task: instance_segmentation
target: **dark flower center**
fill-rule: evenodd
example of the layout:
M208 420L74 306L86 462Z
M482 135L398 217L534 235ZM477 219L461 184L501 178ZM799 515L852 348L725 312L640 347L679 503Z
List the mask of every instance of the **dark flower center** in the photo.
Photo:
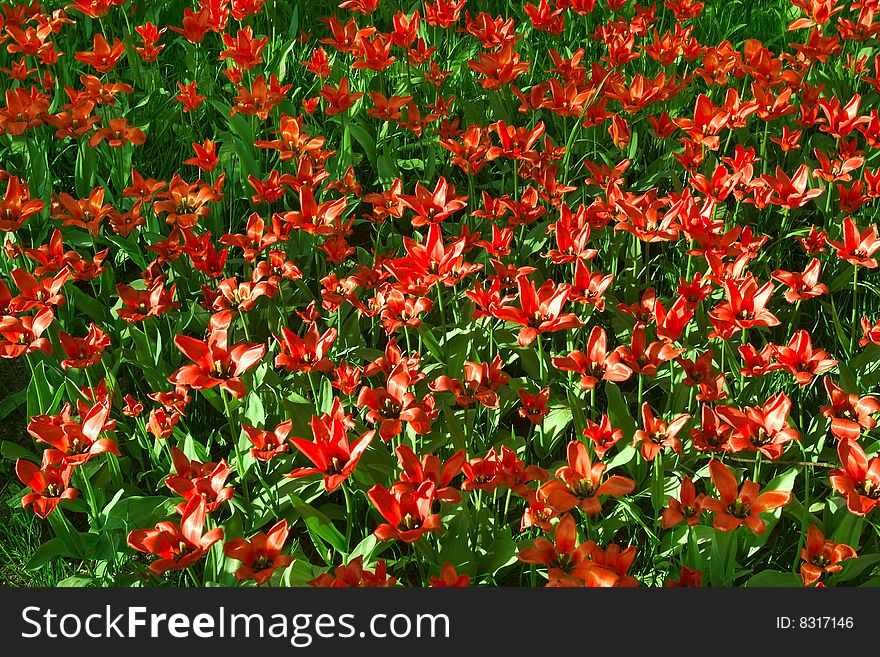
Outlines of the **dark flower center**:
M734 503L727 506L728 513L734 517L742 519L747 518L751 515L751 504L744 502L741 498L737 498Z
M252 569L257 572L268 569L272 568L274 562L266 556L264 555L255 559L252 565Z
M422 527L423 523L422 519L407 512L397 525L398 531L410 531L419 529Z
M596 493L597 487L591 483L590 479L584 478L578 481L573 487L573 491L576 496L581 499L585 499L593 497Z

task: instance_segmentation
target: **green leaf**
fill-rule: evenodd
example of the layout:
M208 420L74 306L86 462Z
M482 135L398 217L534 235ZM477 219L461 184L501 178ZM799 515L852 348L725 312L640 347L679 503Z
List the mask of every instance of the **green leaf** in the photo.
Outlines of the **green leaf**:
M72 588L81 588L94 587L98 586L98 581L94 578L78 576L72 576L60 581L54 586L63 588L67 587Z
M35 570L50 562L61 557L74 557L75 555L69 552L59 537L53 537L39 546L34 552L30 559L25 566L25 570Z
M84 540L80 533L72 525L66 517L60 507L57 507L49 514L48 519L56 536L62 544L65 551L71 556L83 559L86 558L87 552Z
M608 400L608 414L613 426L620 428L624 431L624 443L631 442L633 436L637 427L636 421L631 414L629 408L624 400L619 387L615 383L605 381L605 389Z
M764 570L752 576L745 584L746 587L802 587L802 580L799 574L795 573L770 570Z
M847 560L843 562L843 569L839 574L838 581L845 582L858 578L868 568L880 562L880 554L871 554Z
M366 129L355 123L348 121L345 124L352 135L358 142L364 150L364 152L371 164L375 165L377 161L377 151L374 139Z
M294 494L290 493L288 496L294 508L294 512L300 516L305 523L310 534L316 536L330 544L336 551L342 554L348 554L348 549L344 535L337 530L329 518Z
M21 458L27 460L37 463L41 460L35 453L18 444L3 440L0 444L0 455L9 460L13 461Z

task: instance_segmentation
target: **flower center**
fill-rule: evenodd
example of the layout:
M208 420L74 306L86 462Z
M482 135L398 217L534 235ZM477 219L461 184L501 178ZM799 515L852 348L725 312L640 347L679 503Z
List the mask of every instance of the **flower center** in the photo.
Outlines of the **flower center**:
M742 519L749 517L751 514L751 504L744 502L741 498L737 498L734 503L727 506L728 512L734 517Z
M422 519L409 513L407 513L400 521L397 526L398 531L410 531L420 529L423 524Z

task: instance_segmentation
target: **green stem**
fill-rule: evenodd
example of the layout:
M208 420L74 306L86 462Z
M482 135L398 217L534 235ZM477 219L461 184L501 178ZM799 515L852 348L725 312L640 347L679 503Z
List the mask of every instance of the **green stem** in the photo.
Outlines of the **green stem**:
M238 439L240 430L233 418L230 408L227 396L222 391L220 394L222 398L230 432L230 437L235 451L239 480L245 499L249 504L250 498L247 483L247 479L244 466L244 462Z
M345 535L346 541L346 549L351 553L351 536L354 517L353 512L353 502L349 488L349 481L344 481L341 487L342 487L345 499L346 511L346 531Z
M853 268L852 289L852 303L851 326L851 342L850 347L851 353L855 353L855 348L857 344L857 306L858 276L859 268L855 264Z
M447 342L448 330L443 298L441 283L436 285L439 312L441 316L443 331L443 338L440 345L442 354L444 359L444 364L448 363L447 348Z

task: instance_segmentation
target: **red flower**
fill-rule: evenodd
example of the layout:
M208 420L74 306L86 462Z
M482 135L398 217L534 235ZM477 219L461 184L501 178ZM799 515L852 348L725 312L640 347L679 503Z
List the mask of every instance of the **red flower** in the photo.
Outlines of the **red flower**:
M210 513L232 498L234 491L232 487L225 487L225 483L231 472L231 468L225 460L221 460L210 473L202 476L170 475L165 478L165 484L170 489L183 497L185 502L178 504L175 510L182 515L188 501L195 497L200 497L206 501L206 512Z
M777 164L775 175L765 174L760 177L761 183L767 186L769 194L768 201L787 210L799 208L823 193L824 188L808 189L807 185L810 175L810 171L806 164L801 164L791 179Z
M826 539L820 528L812 524L807 532L806 547L801 550L801 558L806 562L801 565L800 570L804 586L811 586L825 573L839 572L843 567L840 562L858 557L856 551L847 544L839 543Z
M685 520L689 526L698 525L703 508L703 501L706 497L702 493L696 494L693 482L689 476L682 479L679 500L669 496L667 508L662 511L662 529L668 529Z
M635 481L616 475L609 477L603 483L602 479L607 466L602 463L592 463L586 445L579 441L571 441L567 447L568 465L557 469L556 478L542 485L538 490L538 497L559 513L565 513L577 507L590 516L601 512L601 502L598 496L609 495L616 497L632 493L635 488Z
M48 337L41 337L47 328L54 322L55 316L51 307L46 306L42 308L33 316L14 317L0 315L0 358L6 358L11 359L18 358L23 354L28 354L38 351L48 354L52 353L52 345Z
M462 468L465 479L461 486L462 490L480 490L490 492L500 487L509 488L523 497L528 497L533 491L524 485L533 480L543 481L547 479L548 475L546 471L539 467L533 465L527 466L517 457L515 452L505 445L499 451L494 447L490 449L486 456L481 458L474 458L463 464Z
M602 459L608 450L623 438L623 430L621 429L612 427L611 422L607 414L604 414L598 424L587 418L587 425L583 431L583 435L592 441L594 450L598 459Z
M57 450L49 449L43 452L42 465L38 466L28 461L21 459L16 460L16 473L20 481L34 492L25 495L21 501L23 509L33 505L33 509L36 515L45 520L61 500L74 500L78 495L78 491L68 485L73 471L73 467L63 454Z
M109 73L116 65L125 52L125 46L118 38L114 40L112 48L108 43L104 37L100 32L96 32L93 36L93 51L83 51L75 54L75 60L91 65L101 73Z
M374 534L379 541L397 539L409 544L419 540L428 532L440 532L442 528L440 515L430 513L435 493L435 484L429 481L421 484L415 489L410 491L389 491L377 483L368 492L369 498L387 522L376 528Z
M80 338L71 336L64 331L59 331L59 339L67 357L61 361L60 366L65 370L74 368L83 369L92 366L100 361L106 348L110 346L110 338L95 324L91 323L86 337Z
M466 574L458 574L453 564L446 562L441 568L439 577L433 575L429 579L429 585L432 587L440 587L463 588L468 586L470 581L470 575Z
M357 407L367 407L366 421L377 424L380 438L386 442L403 430L403 422L408 422L416 434L423 435L430 432L432 419L436 414L433 397L428 394L421 403L413 393L408 391L408 387L416 382L401 362L389 375L385 387L374 388L362 387L357 400Z
M870 431L877 425L877 421L871 416L880 412L880 401L870 395L861 397L857 394L848 394L840 387L835 384L827 376L823 378L823 383L830 400L830 404L822 406L820 410L823 416L831 419L831 433L839 440L858 440L861 431Z
M149 289L141 290L135 289L129 285L120 283L116 285L116 290L123 304L117 311L118 316L128 322L138 322L150 317L158 317L166 312L179 308L179 303L174 299L176 292L176 284L172 284L170 288L166 289L162 280L155 280Z
M784 445L794 440L800 440L800 433L786 422L792 405L788 396L780 392L770 397L761 408L749 407L741 410L728 406L718 406L717 411L719 416L734 429L729 438L731 451L758 450L771 459L778 459L782 454Z
M254 446L250 450L251 455L259 461L266 462L285 453L289 449L288 436L292 426L292 420L288 420L277 425L272 432L260 430L248 425L242 425L242 429Z
M569 313L562 313L562 308L571 293L571 287L566 284L557 285L551 280L547 280L537 291L533 282L527 276L520 276L516 281L520 303L520 308L503 305L496 306L492 314L499 319L519 324L523 327L519 332L518 339L520 346L527 347L539 334L582 327L583 323L576 315Z
M290 442L313 463L315 467L297 468L285 475L290 478L296 478L322 473L325 491L331 492L338 488L354 471L360 458L374 438L375 431L367 431L354 441L349 443L348 432L352 425L350 416L346 415L337 398L330 413L319 416L313 416L310 422L313 438L313 442L297 437L290 438Z
M671 579L667 579L663 586L667 587L695 587L699 588L701 585L703 572L698 570L691 569L682 565L679 578L677 580Z
M629 346L621 346L616 350L623 363L636 373L648 377L656 376L658 368L664 363L678 356L684 350L675 348L672 343L665 339L654 341L646 346L645 329L644 324L638 324L634 327Z
M813 350L810 334L804 330L798 330L791 338L787 346L774 346L775 355L778 368L786 371L793 375L799 385L804 386L810 383L815 375L821 374L837 366L837 361L829 357L826 351L819 349Z
M860 322L863 335L859 340L859 346L863 348L871 343L880 345L880 320L877 320L873 325L868 317L863 317Z
M22 183L18 176L10 176L7 181L5 196L0 200L0 230L10 232L17 232L29 218L40 213L44 209L45 203L38 198L32 199L27 183Z
M391 492L395 494L399 492L411 492L427 481L434 483L436 487L434 494L435 500L453 503L460 503L461 497L460 492L450 485L452 480L457 476L466 462L467 457L464 450L460 450L454 454L443 464L435 454L425 454L420 461L414 450L405 445L399 445L396 450L398 461L402 470L398 481L392 485Z
M637 430L634 435L633 446L641 446L641 454L645 460L652 461L659 454L663 447L671 448L675 452L681 456L682 450L681 442L676 435L681 431L690 418L689 413L681 414L669 423L654 416L649 405L646 401L642 406L643 429Z
M599 326L594 326L590 332L586 354L580 351L572 351L567 357L557 357L552 359L553 366L562 371L573 371L581 376L580 384L583 389L592 390L600 380L619 382L627 380L632 374L632 370L622 362L618 353L614 350L609 354L607 350L607 338L605 329Z
M758 514L784 506L791 501L791 491L767 491L760 493L759 485L751 481L744 481L741 488L738 492L736 479L730 469L719 461L713 459L709 465L711 477L720 495L720 499L706 497L702 503L705 509L716 514L712 525L720 531L731 531L744 524L756 534L762 534L766 529L766 524Z
M152 530L135 530L128 534L128 545L138 551L155 555L159 557L150 564L149 568L152 573L159 576L170 570L180 570L190 567L203 558L214 544L223 538L224 532L223 528L215 528L203 534L203 529L206 517L206 501L200 496L195 496L189 500L181 516L179 523L167 522L160 522Z
M877 226L873 225L861 232L851 218L847 217L843 222L843 242L828 239L828 244L837 251L837 257L856 266L862 266L873 269L878 267L877 259L871 257L873 253L880 249L880 240Z
M54 416L42 415L33 416L26 430L39 442L46 443L65 456L70 466L78 466L84 464L93 457L103 453L120 454L116 444L113 440L99 437L103 431L115 428L115 420L108 420L110 410L108 402L100 402L91 407L84 403L80 403L79 412L82 423L71 420L71 405L66 403L59 414Z
M872 509L880 504L880 457L875 456L869 460L864 450L857 442L850 440L840 440L837 449L839 459L843 467L830 471L830 480L832 488L846 498L847 506L850 513L861 516L867 515Z
M434 391L448 391L456 394L456 405L463 408L470 408L475 401L488 408L498 408L498 395L496 391L507 384L508 377L501 368L501 356L497 353L491 364L465 361L464 368L464 382L442 375L429 384L429 388Z
M442 175L437 181L433 190L429 190L419 182L416 183L414 195L399 194L399 200L402 205L414 211L416 215L412 220L412 225L417 228L432 223L438 223L467 206L467 197L455 196L455 187L448 183Z
M327 116L332 116L336 114L345 112L360 98L364 95L362 92L350 93L350 87L348 78L342 77L337 89L328 84L324 85L319 93L328 105L325 111Z
M119 148L130 143L136 146L140 146L144 144L146 140L146 136L144 132L138 128L129 126L127 119L108 119L109 127L103 127L96 129L89 139L88 142L89 147L93 148L105 140L111 148Z
M194 363L181 367L167 379L175 385L185 385L196 390L208 389L218 386L240 400L248 393L240 377L261 360L266 351L266 344L239 343L229 348L226 343L231 314L223 315L219 313L212 318L208 337L205 341L186 336L176 336L174 342L178 349Z
M774 289L773 283L769 281L759 288L756 279L750 274L747 279L741 283L736 283L727 279L723 284L727 301L716 306L709 314L709 318L715 330L709 337L718 337L724 340L730 339L737 330L751 328L757 326L776 326L781 322L765 307Z
M517 410L520 416L528 419L532 424L537 425L541 424L549 412L548 404L550 392L548 386L538 392L533 394L523 390L519 390L518 393L522 406Z
M333 328L327 329L320 337L316 326L312 324L308 329L305 336L301 338L285 327L281 328L282 338L274 336L280 346L280 352L276 355L274 363L276 367L284 367L287 371L308 372L314 371L325 372L333 369L333 362L324 356L337 337L337 331Z
M347 565L337 567L333 573L324 573L318 577L308 582L311 587L331 587L335 588L358 587L390 587L395 585L397 579L387 576L386 564L384 560L378 560L374 572L365 570L363 566L363 555L354 558Z
M794 273L783 270L774 270L771 277L791 288L785 292L785 298L788 303L793 303L826 294L828 290L827 286L818 282L820 274L821 264L819 259L813 258L802 273Z
M224 553L227 557L239 561L243 564L235 572L235 576L238 581L253 580L259 585L266 583L271 577L275 570L281 568L286 568L293 560L292 556L280 554L281 550L288 536L289 529L287 520L283 519L274 525L266 532L260 532L247 540L240 538L227 541L224 545Z
M576 570L588 559L588 554L596 544L588 541L578 546L575 520L570 514L566 514L560 519L553 532L554 543L543 537L536 538L532 547L520 550L517 555L518 559L524 563L548 566L548 586L559 584L560 580L565 580L573 577Z

